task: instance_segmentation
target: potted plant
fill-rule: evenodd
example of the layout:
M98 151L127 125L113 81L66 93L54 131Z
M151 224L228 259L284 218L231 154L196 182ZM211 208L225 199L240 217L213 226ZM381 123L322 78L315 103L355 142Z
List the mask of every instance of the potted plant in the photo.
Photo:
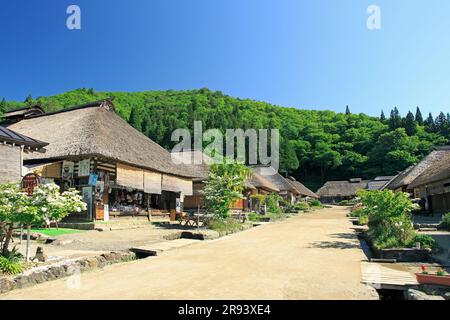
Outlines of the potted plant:
M439 268L435 274L430 274L426 266L421 266L421 273L416 273L416 277L418 282L421 284L429 284L445 286L450 286L450 275L446 274L446 272L441 268Z

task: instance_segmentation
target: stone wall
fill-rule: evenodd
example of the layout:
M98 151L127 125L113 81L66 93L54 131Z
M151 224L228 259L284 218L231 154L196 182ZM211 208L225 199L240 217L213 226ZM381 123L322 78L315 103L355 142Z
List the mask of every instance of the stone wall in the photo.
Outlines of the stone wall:
M4 144L0 144L0 183L12 182L16 182L20 181L21 177L22 166L21 159L21 151L20 147Z
M75 259L62 261L51 265L43 266L27 270L21 274L13 276L0 276L0 293L4 293L13 290L27 287L44 282L58 279L74 275L79 273L104 267L111 264L133 260L137 256L133 253L128 251L122 252L113 252L102 254L98 256L86 257Z

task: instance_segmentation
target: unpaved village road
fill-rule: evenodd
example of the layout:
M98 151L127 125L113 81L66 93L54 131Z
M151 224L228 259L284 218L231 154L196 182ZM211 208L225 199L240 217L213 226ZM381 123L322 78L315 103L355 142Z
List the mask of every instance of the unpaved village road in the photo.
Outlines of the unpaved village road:
M79 286L73 278L58 280L0 295L0 299L375 299L373 290L360 283L361 277L360 261L365 258L350 223L346 217L346 209L334 207L299 216L275 223L262 226L217 240L200 242L191 246L163 253L158 256L126 263L112 265L100 270L81 274Z

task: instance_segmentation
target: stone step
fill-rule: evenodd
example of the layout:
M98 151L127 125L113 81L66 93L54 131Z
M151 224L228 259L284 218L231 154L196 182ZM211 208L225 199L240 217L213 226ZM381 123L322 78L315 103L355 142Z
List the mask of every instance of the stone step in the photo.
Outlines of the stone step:
M176 239L178 240L167 241L155 243L138 247L131 248L130 251L151 256L155 256L163 252L180 248L188 246L194 244L198 243L202 240L186 239Z

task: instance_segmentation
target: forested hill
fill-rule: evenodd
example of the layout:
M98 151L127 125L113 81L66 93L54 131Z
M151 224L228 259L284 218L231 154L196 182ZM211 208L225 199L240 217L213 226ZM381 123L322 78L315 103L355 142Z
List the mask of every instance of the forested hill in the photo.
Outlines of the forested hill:
M177 128L191 128L194 120L202 120L204 130L211 128L225 129L230 128L279 128L281 135L281 169L300 179L315 190L324 181L332 179L347 179L351 177L372 178L377 175L392 175L417 162L431 150L434 145L448 144L450 137L450 115L442 113L435 118L431 116L424 120L419 109L402 118L395 108L387 119L382 115L378 118L360 114L352 114L348 109L341 114L330 111L315 111L281 107L247 99L239 99L205 89L186 91L152 91L128 93L124 92L96 92L92 89L79 89L58 95L33 99L30 95L24 102L0 101L0 112L26 105L40 104L48 111L55 111L63 108L106 98L113 97L119 115L156 142L169 149L174 145L170 138L173 130Z

